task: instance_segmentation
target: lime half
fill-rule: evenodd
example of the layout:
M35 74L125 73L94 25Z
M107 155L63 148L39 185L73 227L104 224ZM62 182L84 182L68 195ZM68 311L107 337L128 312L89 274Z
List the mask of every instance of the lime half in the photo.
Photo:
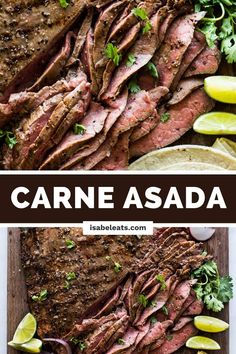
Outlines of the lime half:
M12 342L14 341L8 343L8 345L12 347L17 350L29 353L40 353L41 351L42 345L42 341L38 339L32 338L29 342L19 345L18 345Z
M20 344L22 344L30 341L33 337L36 331L37 325L37 323L35 317L30 313L28 313L23 319L18 326L15 332L12 342L17 345Z
M209 338L201 336L194 336L196 337L192 337L187 341L186 346L187 347L192 349L213 350L219 350L221 349L218 343L215 341Z
M221 102L235 104L236 102L236 77L230 76L212 76L205 79L204 84L205 90L208 95L214 99Z
M194 131L195 131L202 134L213 135L217 135L236 134L236 115L231 113L219 112L211 112L200 116L194 123L193 127Z
M194 318L194 324L196 328L202 331L213 333L223 332L229 328L229 324L217 318L208 316L198 316Z

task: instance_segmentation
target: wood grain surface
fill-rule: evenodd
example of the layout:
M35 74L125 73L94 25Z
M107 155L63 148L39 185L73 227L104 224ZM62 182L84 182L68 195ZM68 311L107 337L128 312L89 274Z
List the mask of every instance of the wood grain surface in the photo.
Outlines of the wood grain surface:
M9 228L8 249L8 341L12 339L13 335L18 324L23 317L28 312L28 308L26 296L26 291L23 272L21 268L20 253L20 232L18 228ZM229 268L229 260L228 237L228 229L224 228L217 228L214 237L206 243L206 247L209 253L213 255L219 265L220 273L224 275L228 274ZM220 353L223 354L229 354L229 332L224 332L222 333L210 336L215 339L220 343L222 349ZM225 310L216 316L228 322L229 320L229 310L228 306L225 306ZM196 351L183 348L176 353L181 354L196 354ZM11 348L8 348L7 354L15 354L18 352Z

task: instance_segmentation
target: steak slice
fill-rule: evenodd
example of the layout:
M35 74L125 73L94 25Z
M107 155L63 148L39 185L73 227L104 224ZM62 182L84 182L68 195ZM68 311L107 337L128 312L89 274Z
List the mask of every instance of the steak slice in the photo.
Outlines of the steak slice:
M108 41L110 42L119 40L120 36L124 34L133 26L139 22L138 18L134 15L132 11L120 21L117 24L113 29L109 37ZM147 0L139 3L137 7L143 9L146 13L149 18L161 4L160 2L152 0Z
M121 55L123 55L134 43L138 36L141 27L140 23L138 23L130 29L118 46L118 50ZM105 70L104 70L103 74L102 83L102 87L99 93L99 98L105 93L108 88L114 72L116 68L116 66L112 60L105 60L106 64Z
M175 92L173 94L172 98L167 102L167 106L171 106L176 104L180 102L187 97L187 96L198 88L203 86L205 84L204 83L203 79L196 77L192 77L194 78L189 78L181 80L178 85Z
M193 321L193 318L191 317L189 317L185 316L187 317L182 317L180 318L172 329L173 333L174 332L181 330L184 326Z
M167 33L164 41L162 45L159 50L153 58L153 61L156 66L160 76L160 85L165 86L169 88L178 72L182 62L183 57L189 46L192 41L194 33L194 28L195 24L203 18L205 14L204 12L200 12L195 14L185 15L174 21Z
M71 25L79 16L85 7L85 0L74 1L73 6L69 6L66 10L60 6L59 1L49 1L46 7L44 2L39 2L35 1L27 5L24 0L20 0L15 3L11 3L7 0L1 2L1 17L0 38L1 55L0 66L0 97L2 94L2 99L8 99L10 93L22 91L22 86L26 87L26 84L37 76L40 68L42 67L42 63L45 65L48 59L52 56L55 49L55 45L58 40L68 29Z
M124 344L123 345L116 343L112 346L106 354L116 354L125 353L128 348L132 347L136 340L139 333L140 332L136 329L132 327L129 327L122 338L121 338L124 342Z
M124 112L119 118L112 129L107 137L105 142L100 146L98 150L83 160L78 164L73 166L73 170L82 169L88 170L91 169L95 166L101 161L105 158L110 155L110 152L117 142L120 135L125 132L136 126L152 114L154 109L154 105L150 98L149 94L145 91L141 91L136 94L130 94L127 105Z
M92 102L88 111L84 118L79 123L85 128L85 132L82 134L76 134L71 131L67 133L61 142L57 146L50 154L40 167L40 169L54 169L59 166L70 156L74 153L81 149L82 146L86 144L99 133L103 129L108 113L109 112L99 104L94 102Z
M69 333L75 323L81 323L84 314L90 312L92 306L97 313L103 304L102 297L109 298L110 291L116 287L127 272L133 270L137 261L141 259L153 242L153 236L146 236L140 239L133 236L118 236L114 237L106 236L83 236L81 228L53 228L43 229L30 229L21 235L22 253L22 262L25 273L30 311L36 316L38 324L38 336L60 338ZM32 300L32 296L37 294L43 289L47 289L48 293L47 300L41 303ZM72 281L69 288L65 288L66 275L70 272L76 273L76 279ZM119 262L122 266L122 271L117 274L114 270L114 262ZM70 250L65 246L68 239L75 242L76 247ZM111 257L110 261L106 259L107 256Z
M141 68L145 66L151 59L155 52L158 45L158 37L159 27L161 23L162 19L166 12L166 8L160 8L156 13L150 20L152 26L151 30L144 34L136 41L134 45L131 49L129 54L131 54L136 58L135 63L131 66L127 66L127 61L128 57L124 58L121 64L116 70L113 78L108 88L108 89L102 97L103 100L105 100L116 97L127 80Z
M104 128L101 133L100 133L90 142L89 146L85 146L83 149L76 153L67 160L67 161L59 168L63 170L71 168L75 164L79 165L79 162L84 158L85 158L95 152L102 144L105 140L108 133L119 117L125 109L127 102L128 93L126 89L115 101L111 101L110 104L110 112L105 122Z
M221 60L221 54L220 50L219 50L216 45L213 49L207 46L197 57L192 63L188 70L186 72L184 76L187 77L191 77L196 75L213 74L217 71Z
M57 130L60 129L60 124L64 125L65 123L66 129L62 132L65 134L69 127L69 123L72 122L72 125L76 121L82 118L87 109L88 105L90 101L90 94L89 85L86 81L82 81L73 91L66 95L62 101L57 105L50 117L39 133L33 144L29 148L27 157L24 157L24 159L18 168L27 169L33 169L39 167L47 151L55 145L53 139L54 134L57 134ZM67 125L67 118L70 121Z
M79 30L77 34L76 39L72 53L67 63L67 66L70 66L74 64L78 61L79 56L85 43L87 34L91 26L93 17L93 9L89 9L89 10L85 17Z
M193 38L184 56L180 67L179 70L172 83L171 88L172 91L176 90L177 87L183 75L188 68L197 56L202 52L206 45L206 40L204 35L200 32L195 30Z
M154 110L153 114L145 120L138 125L138 126L134 128L130 137L130 142L132 143L138 140L149 133L151 131L158 125L160 117L158 115L156 110Z
M169 114L169 118L167 122L160 122L157 127L153 129L150 133L136 142L130 145L130 157L139 156L154 150L168 145L172 143L178 139L191 128L196 118L202 114L210 111L214 107L214 103L205 93L203 89L197 89L183 100L177 104L173 106L166 111ZM163 114L165 112L164 108L160 109L160 114Z
M150 353L154 354L169 354L173 353L183 346L189 338L196 335L198 331L193 324L190 323L185 326L178 331L170 333L170 336L159 349L156 349Z
M58 54L55 55L50 61L47 68L46 69L43 73L36 81L28 90L29 91L37 91L42 87L46 85L50 85L54 83L57 79L59 79L62 74L62 70L63 70L70 55L71 49L72 40L75 36L73 32L69 31L66 36L64 45L62 47Z
M129 156L129 147L130 135L133 131L128 131L120 135L116 144L111 151L110 156L101 161L101 162L92 169L96 170L124 170L128 168Z

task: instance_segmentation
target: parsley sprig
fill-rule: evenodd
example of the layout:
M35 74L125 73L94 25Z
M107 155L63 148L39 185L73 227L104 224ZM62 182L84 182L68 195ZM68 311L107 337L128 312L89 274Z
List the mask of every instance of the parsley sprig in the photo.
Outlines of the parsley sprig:
M206 17L202 20L199 28L201 32L205 34L207 42L210 47L214 47L216 40L219 40L221 43L221 52L225 54L228 63L232 63L236 62L236 35L235 31L236 17L236 5L235 1L231 0L197 0L195 3L195 11L207 11ZM220 11L220 15L215 15Z
M224 308L224 304L229 302L233 297L233 285L232 278L228 276L220 277L217 265L215 261L208 261L196 270L192 272L192 278L197 279L197 283L194 285L193 289L195 290L197 298L205 303L208 310L211 310L215 312L219 312Z

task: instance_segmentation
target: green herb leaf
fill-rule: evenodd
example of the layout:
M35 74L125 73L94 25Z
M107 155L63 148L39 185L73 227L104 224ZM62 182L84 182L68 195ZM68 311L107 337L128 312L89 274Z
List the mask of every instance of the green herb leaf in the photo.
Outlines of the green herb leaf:
M133 9L132 12L136 17L142 20L147 20L148 18L148 16L146 10L140 7L137 7Z
M228 37L222 41L221 49L226 55L227 62L231 64L235 62L236 62L236 34L229 37Z
M219 300L217 299L216 295L212 294L210 295L206 295L204 298L204 303L205 303L208 310L212 310L214 312L220 312L224 307L223 303Z
M164 123L168 121L170 118L170 113L166 112L162 114L160 118L160 121Z
M118 273L121 271L122 267L118 262L114 262L114 270L117 274Z
M118 344L120 345L124 345L125 344L125 340L121 338L120 337L117 341Z
M86 344L84 342L80 341L79 340L78 346L81 351L84 351L82 350L86 349Z
M147 298L144 294L140 294L138 297L138 301L145 309L148 305L148 301Z
M34 295L32 296L32 300L37 302L41 302L46 300L48 295L48 291L45 289L41 291L40 291L39 295Z
M69 6L69 4L67 0L59 0L60 6L65 9Z
M222 301L224 303L228 303L233 297L233 281L231 277L229 276L225 276L220 278L220 283L218 295L218 299Z
M117 47L112 43L108 43L105 49L105 54L107 57L107 58L111 59L116 66L118 66L122 58L122 56L119 52Z
M146 66L149 71L152 77L153 76L154 78L158 78L159 76L156 66L151 62L149 62Z
M173 336L171 335L167 335L166 337L168 341L171 341L173 338Z
M70 272L66 274L66 280L69 281L75 280L77 277L75 273L76 272Z
M201 27L200 31L205 35L207 43L210 48L213 48L215 45L215 43L218 38L218 36L216 32L217 30L217 28L214 22L207 22L202 26L204 27Z
M70 343L71 341L74 345L78 345L78 344L80 341L78 338L74 337L73 336L70 340Z
M221 39L225 39L232 34L233 30L231 19L231 17L229 17L224 19L223 19L220 33L219 34L219 38Z
M135 93L133 94L140 92L138 91L142 91L141 90L138 84L137 83L137 79L138 78L134 77L129 81L128 85L128 89L131 93Z
M135 64L136 60L136 58L133 54L129 54L126 62L126 66L129 67L130 67Z
M155 316L151 316L150 318L150 322L153 326L156 322L157 324L157 320Z
M0 140L1 138L5 138L4 140L6 144L7 144L10 149L13 149L14 145L16 145L17 141L15 136L13 132L9 131L5 131L0 129Z
M74 123L73 130L74 134L78 134L76 135L80 134L83 135L86 131L86 127L83 126L83 125L76 123L75 125Z
M161 290L165 290L167 287L164 276L162 275L157 275L155 278L157 281L158 282L161 284Z
M142 29L142 33L145 34L149 32L152 28L151 22L148 20L145 22L145 24Z
M76 246L74 241L69 239L66 240L66 245L69 250L75 248L75 246Z
M70 287L70 282L66 280L64 286L65 289L69 289Z
M164 305L162 308L163 313L167 316L169 313L167 307Z

